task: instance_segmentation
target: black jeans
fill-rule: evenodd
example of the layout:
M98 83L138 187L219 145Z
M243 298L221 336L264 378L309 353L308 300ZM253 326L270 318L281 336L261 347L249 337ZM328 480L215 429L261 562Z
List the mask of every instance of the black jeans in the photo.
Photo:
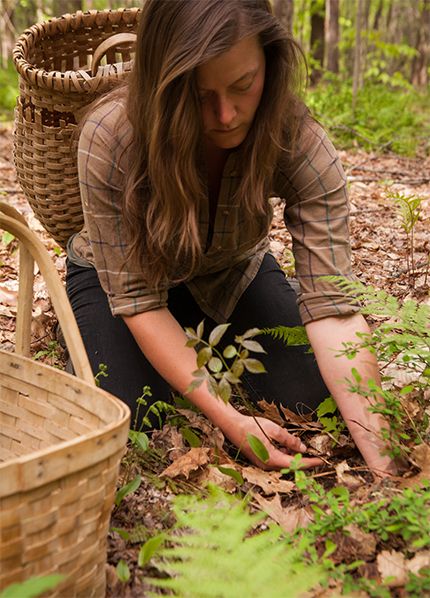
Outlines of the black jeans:
M113 317L108 306L107 298L100 285L96 271L92 268L84 268L68 262L66 284L67 291L94 373L99 370L99 364L106 364L108 376L100 378L101 387L126 402L131 409L133 422L137 397L142 395L143 386L150 385L152 392L152 401L159 400L170 401L171 389L146 359L121 317ZM262 361L268 373L263 374L246 374L243 381L249 399L254 402L264 399L269 402L275 402L299 413L310 413L329 393L322 379L313 354L308 352L308 347L286 347L282 342L266 335L262 335L257 339L268 353L251 355ZM256 277L243 294L229 320L231 324L223 339L223 344L234 342L234 336L254 327L263 328L280 325L289 326L302 325L296 302L296 293L273 257L267 253ZM196 328L199 322L205 318L205 339L216 323L202 312L185 285L181 284L168 291L168 308L181 326Z

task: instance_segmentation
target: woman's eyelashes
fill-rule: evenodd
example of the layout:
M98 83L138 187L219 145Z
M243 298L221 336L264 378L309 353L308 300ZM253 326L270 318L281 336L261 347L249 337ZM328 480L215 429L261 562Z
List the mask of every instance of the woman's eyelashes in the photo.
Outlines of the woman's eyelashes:
M234 94L242 94L250 91L252 87L255 80L255 76L253 76L251 80L245 82L239 85L237 84L229 88L229 93ZM199 92L199 98L200 102L205 102L209 100L216 95L216 92L212 91Z

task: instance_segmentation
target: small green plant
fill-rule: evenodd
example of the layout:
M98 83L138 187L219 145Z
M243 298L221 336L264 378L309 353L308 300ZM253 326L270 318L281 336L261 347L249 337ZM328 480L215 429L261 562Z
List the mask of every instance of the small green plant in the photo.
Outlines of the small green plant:
M189 328L185 328L188 339L186 345L197 349L197 369L193 373L195 378L187 390L189 392L200 386L206 380L209 391L215 396L220 398L225 402L229 401L232 394L232 385L239 385L241 376L245 370L251 373L259 374L266 372L263 364L258 360L249 357L250 352L266 353L261 344L251 339L260 333L260 329L250 329L243 334L235 336L235 341L238 345L237 347L231 344L221 349L217 347L225 333L230 325L229 323L218 325L211 331L208 341L203 340L204 328L204 321L201 321L196 330Z
M33 577L23 582L11 584L0 593L0 598L36 598L47 591L55 588L59 583L65 579L65 576L60 574L53 574L48 576L38 577Z
M142 391L142 395L136 400L137 406L133 425L128 434L129 439L134 447L143 451L147 450L149 446L149 439L147 434L143 430L144 427L152 429L153 425L150 419L151 413L158 421L159 427L162 427L163 415L176 412L175 407L170 404L160 400L152 403L148 406L148 401L152 396L152 392L150 387L146 385ZM141 418L140 413L142 407L147 407L145 414Z
M410 573L409 578L405 586L405 590L409 598L421 598L430 595L430 569L429 567L423 568L419 571L419 575L415 575L414 573Z
M377 588L373 580L366 580L358 575L357 570L363 561L357 560L347 564L336 564L332 558L338 547L335 540L341 534L348 537L352 525L366 533L373 534L377 542L406 546L405 550L412 554L421 549L426 549L430 544L430 481L422 483L420 487L405 489L395 496L379 498L371 495L369 502L363 503L353 501L347 488L340 486L336 486L328 490L320 483L300 469L300 461L283 472L287 473L294 472L296 486L310 503L315 519L306 527L299 528L286 540L290 546L300 546L310 563L319 564L325 569L331 578L340 581L346 594L358 590L367 591L370 596L389 597L390 593L387 588ZM415 583L417 588L425 587L428 582L425 575L418 577L410 575L409 583L412 589ZM317 546L325 546L323 555L317 550Z
M285 545L281 526L273 525L259 534L251 534L262 518L261 514L250 514L244 501L227 495L218 488L211 487L209 496L203 500L193 496L180 496L175 499L173 508L177 521L173 530L166 535L166 542L159 541L150 564L169 576L163 579L145 578L153 587L161 589L169 595L193 598L228 598L235 596L278 598L288 596L297 597L324 580L326 576L317 564L310 565L304 561L303 553L299 548Z
M187 390L188 393L197 388L205 381L212 395L219 398L225 402L229 401L232 395L232 384L236 387L239 396L244 400L240 387L240 379L245 370L255 374L265 373L265 368L259 360L249 357L250 352L266 353L261 344L252 339L261 332L256 328L248 330L242 335L235 335L236 346L229 344L222 349L217 347L225 333L230 325L229 323L218 325L211 332L207 342L202 338L204 333L204 321L198 325L196 332L193 328L185 328L188 339L186 345L197 349L197 369L193 373L194 378ZM261 461L266 462L269 458L269 453L260 439L252 434L247 434L247 441L252 451ZM255 421L265 435L255 416Z
M56 363L61 357L61 349L59 343L55 340L49 341L46 349L40 350L34 355L34 360L39 360L43 359L51 363Z
M15 236L11 233L9 231L5 231L2 233L1 242L4 247L8 247L15 239Z
M406 256L407 270L411 276L412 286L415 287L415 279L414 275L415 271L415 241L414 236L415 226L419 219L421 212L421 205L424 198L414 195L409 195L398 192L388 192L386 198L393 199L398 209L399 214L401 218L401 225L407 236L407 249Z
M340 414L336 403L332 397L327 397L317 408L316 413L319 421L323 427L323 432L330 435L336 442L341 434L345 430L346 426Z
M287 277L294 277L296 273L295 268L295 258L293 252L289 248L285 248L283 252L283 262L282 269L285 273Z
M131 576L130 570L128 564L122 559L120 559L116 567L116 572L119 580L123 583L127 583L129 580Z
M100 380L103 376L104 378L108 377L108 371L107 373L108 368L106 364L100 363L98 367L98 371L94 378L95 379L95 383L98 388L101 384Z
M140 487L142 480L141 476L137 475L135 478L120 488L117 492L115 498L115 506L119 506L124 498L126 496L133 493Z

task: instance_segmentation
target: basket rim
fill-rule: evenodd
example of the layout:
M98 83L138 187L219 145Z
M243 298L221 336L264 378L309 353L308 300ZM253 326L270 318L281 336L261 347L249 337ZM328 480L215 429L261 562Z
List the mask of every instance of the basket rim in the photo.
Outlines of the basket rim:
M0 354L20 361L24 364L30 362L33 368L72 380L92 393L100 394L102 399L114 404L118 411L118 419L95 430L84 434L79 434L73 439L59 442L45 448L33 451L27 454L0 462L0 498L4 498L18 492L23 492L46 484L91 466L118 452L126 444L122 440L122 435L128 435L130 416L130 409L124 402L107 392L77 377L48 365L36 362L29 358L7 351L0 349ZM64 461L64 455L80 446L85 449L85 464L78 458L74 461L71 457L67 462L67 468L59 468L44 461L49 457L56 462ZM45 473L36 472L36 460L40 464L47 465ZM102 436L110 437L114 440L105 444L98 442ZM15 480L11 479L11 474L15 470ZM30 471L30 482L25 483Z
M116 73L117 64L110 64L100 68L94 77L87 71L82 69L62 71L54 70L47 71L46 69L38 67L28 61L27 57L29 49L38 41L50 36L50 29L55 29L55 33L61 32L65 33L72 29L71 25L74 21L83 26L76 26L76 30L85 27L85 18L103 17L112 14L125 14L138 15L142 9L138 7L127 8L79 11L69 14L69 13L37 23L24 30L17 39L12 51L12 60L18 74L31 84L35 84L33 78L38 78L37 85L50 90L54 88L53 81L59 81L71 84L68 91L78 93L94 91L95 83L99 83L101 79L112 74ZM129 65L130 61L120 64Z

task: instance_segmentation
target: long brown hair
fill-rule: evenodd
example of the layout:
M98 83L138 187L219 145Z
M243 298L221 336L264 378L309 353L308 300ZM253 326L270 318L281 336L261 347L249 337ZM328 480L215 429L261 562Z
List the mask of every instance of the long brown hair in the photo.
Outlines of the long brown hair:
M197 166L202 134L199 100L195 83L195 68L226 51L243 38L257 34L265 53L266 71L264 91L250 131L241 147L244 172L237 194L243 208L255 214L264 212L277 159L281 150L293 152L304 110L297 92L303 72L302 54L299 47L274 17L268 0L146 0L139 24L135 64L127 85L127 116L132 126L133 140L128 153L126 183L123 199L123 216L130 235L130 256L139 258L146 283L152 287L158 287L167 281L178 282L185 280L197 269L206 239L200 239L198 217L201 204L205 200L205 185Z

